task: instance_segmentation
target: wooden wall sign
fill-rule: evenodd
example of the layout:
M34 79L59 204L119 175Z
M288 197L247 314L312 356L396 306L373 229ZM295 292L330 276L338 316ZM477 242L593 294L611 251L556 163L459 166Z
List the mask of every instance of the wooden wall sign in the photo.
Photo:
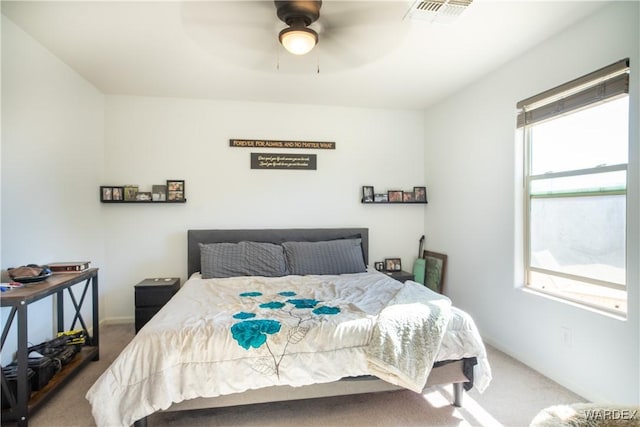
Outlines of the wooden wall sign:
M317 170L317 154L309 154L305 155L299 154L262 153L261 153L251 153L251 169L280 169L303 170Z
M265 140L254 140L234 139L230 139L230 147L257 148L275 148L298 149L335 149L336 143L332 142L306 141L287 141Z

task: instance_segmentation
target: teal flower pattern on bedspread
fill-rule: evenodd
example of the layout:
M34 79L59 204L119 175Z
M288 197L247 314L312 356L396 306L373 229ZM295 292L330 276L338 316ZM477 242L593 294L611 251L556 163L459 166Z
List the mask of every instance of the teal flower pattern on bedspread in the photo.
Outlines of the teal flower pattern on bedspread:
M246 320L242 322L234 324L231 328L233 338L244 348L248 350L251 347L258 348L266 342L267 338L267 334L274 334L279 332L281 328L280 322L274 320L262 319L256 320Z
M337 315L342 311L338 306L320 305L321 301L308 298L288 298L298 296L294 291L282 291L270 296L257 291L248 291L238 294L245 306L249 303L253 303L257 313L248 311L241 311L233 315L233 318L241 321L232 325L230 329L232 336L240 346L247 350L258 349L264 346L268 353L268 357L260 358L255 362L253 368L262 374L279 376L280 365L287 351L288 346L300 343L305 337L313 325L324 320L323 316ZM291 320L285 327L287 331L286 339L281 352L277 352L269 346L268 336L279 334L283 328L282 321L266 318L257 318L269 316L269 312L283 315ZM280 297L288 297L283 301L279 300Z
M288 299L287 302L294 305L297 309L313 308L319 303L317 300L313 299Z
M260 292L245 292L240 294L241 297L257 297L262 295L262 293Z
M256 314L254 313L240 312L233 315L233 318L238 319L243 319L241 320L252 318L256 316Z
M271 301L271 302L260 304L259 308L275 309L279 309L285 306L285 303L275 301Z
M339 313L340 312L340 308L336 307L326 306L320 306L322 307L315 308L312 312L317 315L335 315Z

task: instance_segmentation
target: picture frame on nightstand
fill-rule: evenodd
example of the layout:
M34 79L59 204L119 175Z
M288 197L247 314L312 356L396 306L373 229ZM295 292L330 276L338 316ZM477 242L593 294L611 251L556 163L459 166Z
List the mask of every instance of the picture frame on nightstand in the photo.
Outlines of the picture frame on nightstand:
M402 270L401 262L401 258L386 258L385 261L385 270L388 272L397 272Z

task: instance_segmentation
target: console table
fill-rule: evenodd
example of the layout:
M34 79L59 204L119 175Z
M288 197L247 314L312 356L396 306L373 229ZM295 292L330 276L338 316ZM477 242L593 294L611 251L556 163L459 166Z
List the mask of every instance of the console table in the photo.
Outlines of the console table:
M2 411L2 420L15 420L20 427L27 427L29 414L43 404L51 394L62 387L76 373L90 361L99 360L99 326L98 303L98 268L91 268L83 272L55 274L43 281L29 284L3 293L0 299L0 307L12 307L2 332L0 348L3 348L13 322L17 318L17 396L7 395L11 407ZM87 335L86 344L70 363L64 366L49 382L45 387L29 395L27 370L28 366L28 330L27 325L29 304L55 294L57 315L56 326L58 332L64 331L64 290L67 290L75 312L69 330L75 329L77 321ZM81 310L89 289L91 289L92 313L92 331L89 330L81 314ZM72 286L84 283L79 301L73 291ZM9 389L3 373L2 378L2 387L5 392Z

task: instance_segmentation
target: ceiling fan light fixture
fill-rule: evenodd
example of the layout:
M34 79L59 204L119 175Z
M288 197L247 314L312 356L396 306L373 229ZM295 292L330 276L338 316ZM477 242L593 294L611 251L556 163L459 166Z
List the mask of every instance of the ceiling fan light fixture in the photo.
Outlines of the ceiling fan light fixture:
M279 38L280 42L288 52L297 55L304 55L311 51L314 48L318 41L318 34L310 28L295 26L283 29L279 34Z

